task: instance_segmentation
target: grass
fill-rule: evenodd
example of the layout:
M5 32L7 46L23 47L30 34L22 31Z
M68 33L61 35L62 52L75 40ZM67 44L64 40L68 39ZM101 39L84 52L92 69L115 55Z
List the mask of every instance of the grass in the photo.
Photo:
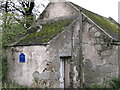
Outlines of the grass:
M120 78L112 78L108 83L107 81L106 85L97 85L95 84L91 85L91 88L102 88L100 89L104 88L102 89L108 89L109 88L111 90L111 89L114 90L120 90Z
M120 90L120 78L115 78L111 79L108 83L105 84L107 85L101 85L93 84L89 87L90 90L94 89L92 90L96 89L97 90L102 90L100 89L105 90ZM20 89L25 88L23 89L28 90L32 89L32 88L25 86L21 86L14 83L16 82L12 81L8 81L4 83L3 82L3 87L1 88L5 88L2 90L5 90L9 88L11 89L14 88L22 88ZM86 90L89 88L84 87L80 88Z
M110 34L114 36L119 35L120 35L120 26L114 23L108 19L104 17L92 12L81 7L71 2L73 5L79 9L81 8L83 13L86 15L99 26L103 29Z
M64 30L66 26L67 26L72 23L73 20L72 19L68 19L66 20L59 20L54 22L48 23L43 25L41 30L39 31L41 32L35 32L30 34L20 41L18 44L24 45L25 43L25 45L28 44L39 44L48 42L50 40Z
M112 88L115 89L119 89L120 90L120 78L113 78L110 83L109 83Z
M98 25L105 30L109 30L115 33L118 33L119 30L117 29L120 29L119 26L112 22L108 19L106 18L91 12L87 10L83 9L83 12L90 18Z
M16 89L20 88L20 89L24 88L24 90L29 90L29 87L25 86L21 86L14 83L16 82L10 80L5 82L4 82L2 86L2 89L4 90L9 89L13 89L13 88L15 89L18 88Z

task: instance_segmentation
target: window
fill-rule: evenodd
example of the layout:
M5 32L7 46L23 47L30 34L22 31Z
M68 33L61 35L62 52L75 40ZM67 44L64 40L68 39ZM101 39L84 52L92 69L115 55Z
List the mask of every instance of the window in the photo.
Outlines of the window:
M19 62L21 63L25 63L25 57L24 53L21 53L19 56Z

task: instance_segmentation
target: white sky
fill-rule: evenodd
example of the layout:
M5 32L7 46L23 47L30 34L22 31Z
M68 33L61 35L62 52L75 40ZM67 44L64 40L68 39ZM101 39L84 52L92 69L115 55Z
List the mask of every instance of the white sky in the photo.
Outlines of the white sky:
M70 1L84 8L96 13L106 17L110 17L109 16L116 20L118 23L118 3L120 0L68 0L66 1ZM43 3L41 4L45 4L45 6L48 4L49 0L35 0L36 2L36 4ZM39 11L41 12L42 11L41 7L39 7ZM54 1L61 1L59 0L51 0ZM1 1L6 1L4 0L0 0ZM11 0L14 1L16 0Z
M118 3L120 0L67 0L70 1L84 8L96 13L106 17L110 17L109 16L116 20L118 23ZM48 0L43 0L44 4L46 1L48 4ZM42 0L37 0L40 1Z
M118 23L118 3L120 0L68 0L75 3L91 11L99 14L106 17L110 17L109 16L116 20Z

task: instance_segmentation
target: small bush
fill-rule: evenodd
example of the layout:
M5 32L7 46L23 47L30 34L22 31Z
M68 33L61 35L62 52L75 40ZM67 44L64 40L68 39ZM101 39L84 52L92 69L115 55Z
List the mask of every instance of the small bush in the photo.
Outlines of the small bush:
M111 88L113 90L120 90L120 78L115 78L111 79L108 83L105 84L107 85L99 85L95 84L91 85L91 88L105 88L103 89Z
M98 85L95 84L91 85L91 88L109 88L105 85Z
M11 89L14 88L27 88L27 86L22 86L15 84L15 82L10 80L9 81L3 82L2 86L3 90L5 90L9 88Z
M113 78L109 84L113 89L120 89L120 78Z

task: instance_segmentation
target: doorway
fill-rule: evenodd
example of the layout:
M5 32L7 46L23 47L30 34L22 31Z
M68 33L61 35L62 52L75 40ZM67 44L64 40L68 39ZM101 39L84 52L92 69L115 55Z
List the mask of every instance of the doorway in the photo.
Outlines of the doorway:
M69 56L65 57L64 55L64 57L60 57L60 88L68 88L70 84L70 74L69 76L70 70L70 63L71 57Z

